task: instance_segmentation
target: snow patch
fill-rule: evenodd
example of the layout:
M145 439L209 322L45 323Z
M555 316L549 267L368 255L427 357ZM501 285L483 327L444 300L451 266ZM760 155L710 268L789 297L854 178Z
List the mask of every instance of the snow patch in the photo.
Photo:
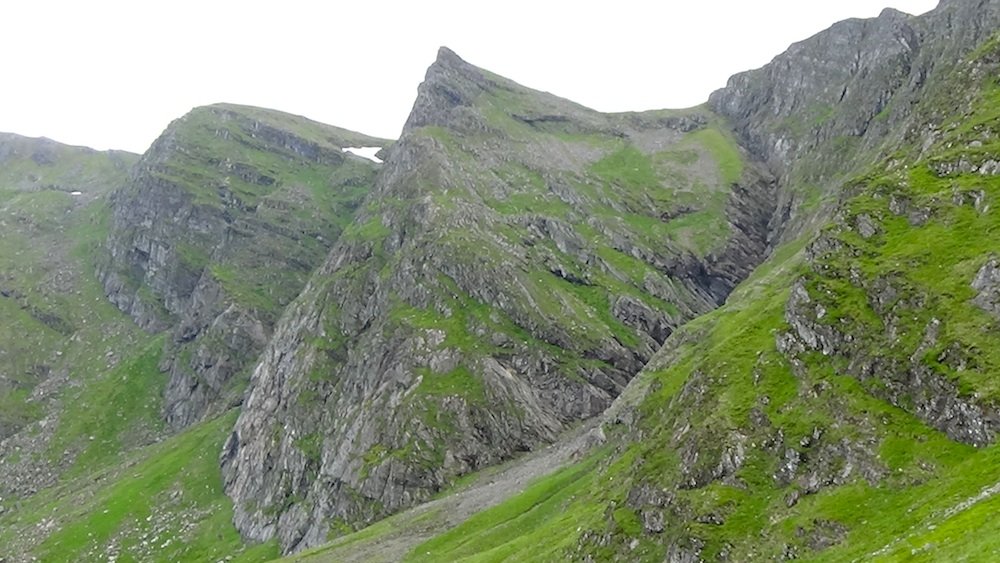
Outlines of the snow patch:
M346 147L341 150L373 161L377 163L382 163L382 160L374 155L383 148L381 147Z

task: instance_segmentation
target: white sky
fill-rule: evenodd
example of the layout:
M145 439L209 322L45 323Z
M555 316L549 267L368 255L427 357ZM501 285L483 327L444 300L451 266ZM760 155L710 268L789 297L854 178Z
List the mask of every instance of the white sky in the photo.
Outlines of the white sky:
M447 45L468 61L528 86L552 92L599 110L614 111L691 106L702 102L734 72L761 66L788 46L844 18L876 16L885 2L914 15L933 8L937 0L839 0L833 3L796 0L743 0L579 1L511 0L490 3L432 0L363 2L280 0L119 1L105 0L7 0L0 12L0 130L96 147L143 151L170 121L196 106L222 101L270 107L374 135L396 137L410 109L417 87L440 45Z

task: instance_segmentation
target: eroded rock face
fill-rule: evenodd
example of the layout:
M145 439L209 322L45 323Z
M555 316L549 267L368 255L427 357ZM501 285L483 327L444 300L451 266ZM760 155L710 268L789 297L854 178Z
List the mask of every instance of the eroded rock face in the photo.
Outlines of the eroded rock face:
M600 114L547 94L532 91L467 64L443 49L421 87L403 135L390 152L373 194L279 326L253 376L246 403L222 458L227 493L236 501L236 524L245 536L259 541L277 536L286 553L325 541L332 520L358 526L427 498L452 478L553 440L567 425L602 412L680 322L718 305L767 251L775 185L771 176L750 162L734 185L724 181L710 155L688 135L710 126L706 115ZM679 229L675 239L666 233L692 212L721 219L711 248L698 247ZM678 189L715 191L716 208L704 207L707 195L678 206Z
M995 258L988 261L978 272L972 283L972 288L976 290L978 293L972 302L985 311L1000 319L1000 262Z
M892 348L899 318L920 305L920 297L906 299L899 290L893 289L891 280L879 279L868 287L872 309L883 318L884 334L866 334L861 338L828 320L824 321L825 311L824 306L812 299L801 279L793 288L786 309L785 318L792 331L778 336L778 350L793 360L804 351L818 351L826 355L834 355L847 360L849 373L867 384L871 393L911 412L953 439L978 446L991 444L1000 426L1000 418L991 406L978 402L975 397L961 393L957 385L924 363L923 355L938 344L940 321L932 318L924 330L924 336L918 347L905 356ZM958 366L962 358L954 358L946 351L940 355L940 361ZM873 342L884 342L884 347L873 346Z
M887 106L896 91L904 84L919 48L919 34L909 15L887 8L875 19L853 19L840 22L821 33L795 44L764 67L732 76L726 87L712 94L709 102L716 110L732 119L753 152L765 158L778 169L787 170L797 152L815 148L825 139L838 135L861 136L865 134L874 118Z
M309 273L318 266L373 180L378 165L362 158L343 154L341 148L350 145L386 146L388 142L267 110L227 105L198 108L172 124L141 159L126 186L113 196L111 233L107 243L108 255L98 271L109 299L147 331L171 331L161 368L171 374L165 397L165 418L176 430L199 420L205 413L240 400L233 387L236 380L247 377L251 365L265 345L279 312L301 290Z

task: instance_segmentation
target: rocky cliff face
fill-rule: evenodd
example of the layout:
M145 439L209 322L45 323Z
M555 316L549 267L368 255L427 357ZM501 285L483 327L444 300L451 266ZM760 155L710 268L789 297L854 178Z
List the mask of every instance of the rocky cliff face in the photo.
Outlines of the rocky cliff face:
M247 537L260 540L277 535L284 550L296 550L325 540L332 521L348 526L363 524L430 496L452 478L553 440L561 430L604 409L680 323L716 306L767 252L774 181L740 151L712 114L704 110L605 115L526 88L472 66L443 48L421 87L401 140L392 147L374 190L303 293L285 315L252 378L244 408L222 458L227 491L237 503L236 524Z
M920 48L920 38L910 15L887 8L875 19L855 19L839 22L827 30L795 44L764 67L732 76L726 87L712 94L709 105L732 120L749 149L783 172L787 172L796 165L794 156L815 149L834 137L864 137L879 114L888 107L897 91L906 83Z
M794 45L764 67L732 76L726 87L711 94L708 105L731 121L747 151L767 162L786 188L779 204L784 214L795 218L785 225L787 241L816 226L816 211L830 212L829 205L817 210L821 197L896 148L914 145L913 138L922 138L916 146L927 149L943 118L955 109L919 103L931 98L960 100L940 78L994 34L1000 20L997 4L986 0L955 0L942 3L937 9L917 18L888 8L875 19L849 19Z
M109 299L147 330L171 332L162 368L170 373L165 404L167 422L179 429L199 419L209 409L239 398L234 385L269 339L274 320L304 285L306 278L321 261L371 185L378 164L342 151L349 146L387 146L390 141L368 137L278 112L228 105L199 108L171 124L137 164L126 186L113 197L112 230L107 243L108 255L99 272Z

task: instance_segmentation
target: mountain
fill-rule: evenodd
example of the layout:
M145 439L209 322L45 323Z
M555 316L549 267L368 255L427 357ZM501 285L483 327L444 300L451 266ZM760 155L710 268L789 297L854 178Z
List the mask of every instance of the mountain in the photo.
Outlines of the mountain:
M136 159L135 155L122 152L100 152L81 147L72 147L46 139L28 138L10 134L0 134L0 226L3 232L0 248L0 300L4 321L0 334L0 439L8 438L24 426L44 415L40 396L51 391L37 387L50 378L64 378L67 368L72 365L64 348L71 347L74 333L87 330L88 320L101 322L97 315L92 316L85 301L101 300L87 284L90 267L85 256L97 241L94 232L100 219L93 204L120 182Z
M603 411L678 325L717 306L765 254L773 204L773 180L742 153L721 120L706 109L605 115L495 76L442 49L420 88L414 108L370 195L302 294L287 311L252 378L246 400L222 460L227 492L236 502L236 524L247 537L264 541L277 534L283 550L295 550L324 541L332 520L347 528L369 522L430 497L453 478L552 441L571 425Z
M775 174L787 216L772 256L729 296L726 305L677 329L601 420L588 456L562 459L557 469L496 506L455 525L432 511L404 513L389 526L376 526L305 555L302 560L351 560L350 553L365 553L374 561L391 546L407 560L661 561L813 559L822 560L993 560L998 546L990 514L996 507L997 353L997 214L992 201L1000 192L996 168L1000 3L955 1L917 18L886 10L877 19L845 21L793 47L761 69L735 76L708 104L735 126L740 143ZM505 481L503 473L477 482L470 491ZM811 203L806 188L820 193Z
M103 153L12 136L0 138L0 296L11 322L0 333L0 459L0 545L11 560L267 561L284 554L297 561L494 560L666 561L810 559L833 560L991 560L996 551L997 375L1000 371L1000 251L996 245L1000 106L1000 1L949 0L916 18L887 8L877 18L847 20L792 46L764 67L736 75L703 105L681 110L603 114L479 69L444 47L429 69L398 140L377 139L272 110L222 104L198 108L171 124L145 154ZM379 146L379 163L346 150Z
M118 554L173 559L224 557L244 546L231 524L231 508L221 489L217 460L254 362L283 306L294 297L344 228L369 186L380 164L344 150L355 146L386 147L392 143L271 110L221 104L196 109L170 125L144 155L106 154L39 141L7 150L2 174L12 188L4 194L5 225L11 225L3 259L10 261L3 304L18 312L2 341L16 356L13 390L2 394L12 434L0 443L0 544L18 560L30 556L50 560L85 560ZM272 551L265 545L250 558L268 558Z
M171 332L162 361L170 375L164 406L167 423L177 429L191 425L213 408L218 411L239 399L249 366L268 340L276 318L302 288L311 271L318 266L366 194L379 164L343 151L346 147L390 145L391 141L362 135L275 111L221 104L196 109L170 125L139 161L125 186L114 195L107 259L98 270L109 299L147 330Z

